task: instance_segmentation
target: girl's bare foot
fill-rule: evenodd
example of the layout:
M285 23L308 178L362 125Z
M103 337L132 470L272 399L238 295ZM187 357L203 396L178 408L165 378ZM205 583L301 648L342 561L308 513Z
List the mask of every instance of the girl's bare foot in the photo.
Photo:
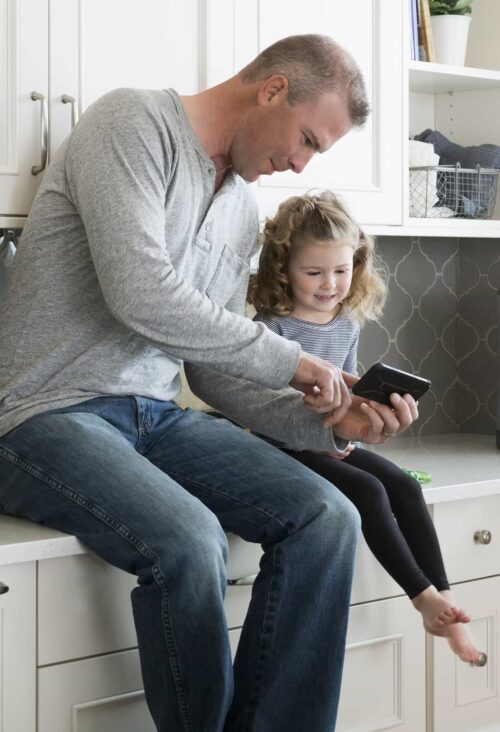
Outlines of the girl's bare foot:
M445 629L452 624L470 622L470 617L465 612L455 605L451 593L447 596L439 592L435 587L431 585L413 599L412 602L416 609L421 613L425 630L432 635L442 636L446 635Z
M470 617L461 609L457 606L450 590L439 592L434 586L430 586L412 600L413 605L422 614L424 627L427 632L436 636L445 637L454 653L458 655L462 661L474 663L483 655L476 647L464 625L470 621Z
M478 661L483 654L477 649L469 634L468 629L461 623L447 626L445 636L453 652L464 662L474 663Z
M446 628L445 636L452 650L463 662L476 663L484 654L477 649L474 642L471 637L467 628L462 623L450 625ZM454 604L454 600L451 591L447 590L440 593L448 603Z

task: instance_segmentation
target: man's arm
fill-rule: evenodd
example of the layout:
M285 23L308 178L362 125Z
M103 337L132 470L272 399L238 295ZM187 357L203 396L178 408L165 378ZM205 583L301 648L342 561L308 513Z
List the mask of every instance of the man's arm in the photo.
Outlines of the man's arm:
M344 449L348 441L341 438L335 439L332 429L323 429L322 415L315 412L305 406L303 393L291 388L276 390L260 386L247 380L229 376L208 368L184 363L186 378L193 393L212 407L243 427L249 428L275 440L294 450L317 449L324 451L335 451Z

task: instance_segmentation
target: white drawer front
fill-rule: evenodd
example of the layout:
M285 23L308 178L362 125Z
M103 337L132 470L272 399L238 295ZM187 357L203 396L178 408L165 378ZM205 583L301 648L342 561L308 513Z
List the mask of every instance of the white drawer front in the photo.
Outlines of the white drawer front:
M480 498L438 503L433 506L433 517L441 546L449 581L456 582L500 574L500 495L493 495ZM491 542L484 544L474 539L476 532L487 531L491 534Z
M39 690L39 713L38 728L39 732L136 732L154 732L155 728L145 701L138 652L130 651L53 666L41 669L38 674Z
M38 583L39 601L38 630L38 664L42 666L135 647L137 643L129 595L136 584L136 577L113 567L93 554L45 560L39 563ZM250 598L251 585L227 586L225 605L229 628L242 626Z
M39 566L39 577L38 664L43 665L135 647L137 643L130 602L130 593L136 584L136 577L117 569L92 554L40 561Z
M465 608L472 618L469 629L479 649L487 654L487 664L482 667L476 667L470 664L461 662L450 650L446 641L440 638L433 639L431 659L433 666L434 690L434 732L497 732L500 728L500 701L498 675L500 659L500 635L498 627L498 620L500 612L500 578L496 577L472 582L463 583L452 588L459 605Z
M419 615L405 596L352 607L350 611L345 661L337 726L337 732L376 732L393 728L399 732L425 732L425 653L424 632Z
M230 628L236 628L242 626L246 615L251 596L252 585L235 585L233 586L228 586L226 590L225 601L225 608L228 626Z
M233 580L242 578L256 574L259 570L259 563L263 552L260 544L250 543L232 534L227 535L229 550L229 555L227 565L227 576L229 580Z
M354 604L392 597L403 594L403 590L389 575L376 559L367 545L363 537L361 536L357 551L351 598L351 603Z

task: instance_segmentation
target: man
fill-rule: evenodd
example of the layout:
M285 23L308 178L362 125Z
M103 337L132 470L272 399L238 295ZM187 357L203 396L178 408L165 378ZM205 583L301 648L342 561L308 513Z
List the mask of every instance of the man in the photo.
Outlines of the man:
M55 157L32 208L14 263L11 288L1 311L0 437L0 501L5 511L73 533L105 560L139 577L132 599L147 701L158 731L330 732L334 728L342 668L352 571L359 521L350 503L327 483L273 447L224 420L180 409L175 404L182 361L192 390L232 418L298 449L339 450L350 437L377 443L407 427L418 415L413 400L399 399L392 408L351 402L344 378L330 366L243 316L249 266L258 232L257 212L244 181L287 169L300 172L315 153L325 151L368 114L362 78L352 59L328 37L302 36L279 41L233 78L196 96L181 98L173 91L116 90L100 99L88 111ZM232 671L223 605L226 550L225 530L262 544L265 551Z

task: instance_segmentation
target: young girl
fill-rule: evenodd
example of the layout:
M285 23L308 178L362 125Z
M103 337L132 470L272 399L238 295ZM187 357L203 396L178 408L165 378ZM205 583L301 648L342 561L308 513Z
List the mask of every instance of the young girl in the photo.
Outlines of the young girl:
M298 341L304 350L329 361L344 371L357 373L357 349L360 325L365 318L375 318L380 314L386 291L385 285L378 271L373 243L352 220L339 199L332 193L325 193L293 197L281 204L275 217L266 223L258 273L252 279L248 298L257 310L256 318L280 335ZM392 577L400 584L422 616L425 629L432 634L446 637L452 649L464 661L477 663L482 655L475 647L464 624L471 620L454 602L446 575L436 533L428 512L419 483L385 458L356 444L350 443L343 453L336 455L307 451L300 452L286 451L296 459L327 479L352 501L361 515L363 534L372 552Z

